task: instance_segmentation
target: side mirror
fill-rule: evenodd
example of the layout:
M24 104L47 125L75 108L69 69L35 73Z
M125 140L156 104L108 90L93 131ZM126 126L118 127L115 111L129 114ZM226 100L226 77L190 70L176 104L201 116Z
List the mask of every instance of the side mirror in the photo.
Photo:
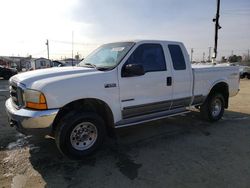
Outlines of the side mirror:
M127 77L140 76L145 74L143 66L139 64L127 64L123 69L122 73L122 77Z

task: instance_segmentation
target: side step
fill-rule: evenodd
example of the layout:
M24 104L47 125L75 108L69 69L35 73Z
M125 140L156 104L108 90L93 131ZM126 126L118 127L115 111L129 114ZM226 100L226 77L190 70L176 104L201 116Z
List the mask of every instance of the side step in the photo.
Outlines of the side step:
M151 114L135 117L124 119L120 121L115 124L115 128L119 128L124 127L135 125L148 122L157 120L166 118L167 117L175 116L178 115L186 113L187 113L191 112L185 108L178 108L180 109L176 109L165 111L163 111Z

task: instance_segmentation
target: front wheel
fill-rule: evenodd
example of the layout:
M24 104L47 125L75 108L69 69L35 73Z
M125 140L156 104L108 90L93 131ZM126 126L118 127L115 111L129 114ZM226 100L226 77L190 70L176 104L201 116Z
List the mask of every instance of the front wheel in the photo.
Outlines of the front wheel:
M105 127L103 119L98 115L94 113L78 112L71 112L62 119L58 125L55 133L55 137L57 146L61 152L65 155L70 158L80 159L93 153L102 143L105 136Z
M218 94L220 93L216 93L208 97L204 104L201 106L200 111L203 118L208 121L213 122L217 121L221 119L224 113L225 105L225 100L223 96L224 95Z

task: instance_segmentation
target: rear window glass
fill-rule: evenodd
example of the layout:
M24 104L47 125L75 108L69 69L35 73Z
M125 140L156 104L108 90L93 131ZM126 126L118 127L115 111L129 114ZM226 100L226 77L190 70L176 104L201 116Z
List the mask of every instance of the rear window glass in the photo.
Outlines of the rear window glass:
M177 70L185 70L186 68L185 60L181 49L179 45L168 45L168 46L170 53L174 69Z

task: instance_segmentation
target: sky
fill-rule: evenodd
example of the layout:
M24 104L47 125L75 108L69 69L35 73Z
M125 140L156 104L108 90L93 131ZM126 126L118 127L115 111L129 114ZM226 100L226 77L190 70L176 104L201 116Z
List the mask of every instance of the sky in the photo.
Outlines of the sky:
M47 57L47 46L45 45L47 38L49 42L50 59L60 59L66 57L71 57L73 50L73 55L80 54L83 58L94 49L104 43L136 39L151 39L180 41L184 43L189 53L192 47L194 50L193 56L195 60L202 60L204 52L207 59L208 55L208 48L214 46L214 24L211 20L215 17L216 9L216 0L117 0L7 0L0 0L1 9L0 14L0 55L5 56L20 56ZM246 54L250 48L250 0L221 0L221 11L220 24L223 28L219 31L218 58L222 56L228 56L232 54L241 55Z

